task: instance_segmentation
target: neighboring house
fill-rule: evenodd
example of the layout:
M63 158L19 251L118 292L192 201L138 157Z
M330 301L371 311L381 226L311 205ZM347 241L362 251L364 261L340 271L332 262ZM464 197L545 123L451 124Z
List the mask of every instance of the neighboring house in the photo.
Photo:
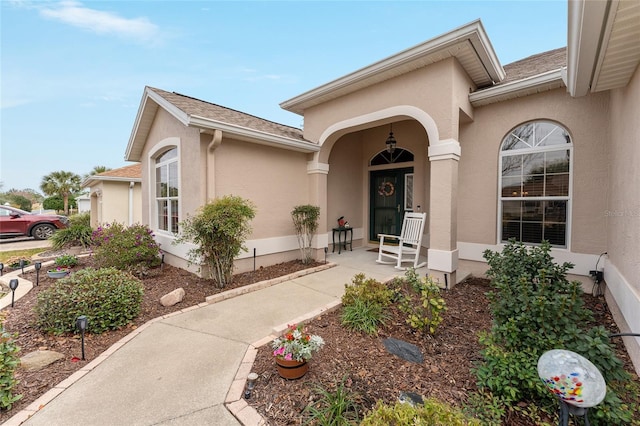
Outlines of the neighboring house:
M95 228L100 225L117 222L127 225L138 223L143 223L141 184L141 164L138 163L90 176L83 181L82 187L90 189L90 214L91 226Z
M91 206L91 200L90 196L86 195L84 195L76 197L76 201L78 210L78 213L90 212Z
M344 216L354 229L354 245L374 245L378 232L398 233L404 211L426 211L428 220L424 241L430 275L453 284L463 277L461 270L484 272L483 250L497 250L510 237L535 245L544 239L552 242L555 259L575 263L572 272L588 282L589 271L604 267L608 300L622 329L640 333L640 71L640 4L638 0L611 2L569 1L568 47L535 55L502 67L480 21L475 21L281 103L282 108L304 116L304 132L187 96L146 87L125 156L126 160L142 162L143 221L153 228L169 262L186 268L187 245L171 245L180 222L209 200L232 193L254 201L257 211L247 251L237 262L238 270L250 270L254 253L259 265L297 258L297 244L289 212L297 205L306 203L321 206L320 226L314 243L319 252L327 246L337 218ZM626 339L637 368L640 364L639 339ZM386 150L391 130L396 142L395 150Z

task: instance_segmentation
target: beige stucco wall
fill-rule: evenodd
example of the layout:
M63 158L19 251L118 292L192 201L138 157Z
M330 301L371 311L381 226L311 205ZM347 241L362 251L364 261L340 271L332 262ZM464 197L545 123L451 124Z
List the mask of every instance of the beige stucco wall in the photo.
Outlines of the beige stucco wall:
M461 124L460 139L462 153L459 170L458 225L458 241L492 245L497 244L497 205L499 148L504 136L515 127L527 121L541 119L554 121L564 126L570 133L574 147L572 207L571 218L571 251L576 253L599 254L606 251L606 222L602 212L606 209L608 190L607 142L609 129L607 93L595 94L580 98L571 98L563 88L554 91L475 108L473 123Z
M90 187L92 204L91 213L91 226L94 227L104 224L116 222L126 225L130 225L130 217L133 219L132 223L142 223L142 200L141 183L135 183L130 195L130 181L99 181ZM132 202L131 208L133 209L130 216L130 202Z
M306 139L319 142L321 134L330 126L344 120L399 105L409 105L417 107L429 114L437 124L441 139L452 138L457 140L457 112L460 106L455 104L461 97L455 95L464 92L468 94L471 87L470 82L464 77L458 76L461 71L456 59L451 58L363 89L350 94L307 109L304 114L305 118L304 134ZM452 116L452 111L456 111L455 117ZM381 123L371 123L374 126Z
M623 332L640 333L640 119L640 68L638 68L627 87L611 91L611 99L609 153L609 192L608 201L604 209L599 212L604 218L608 233L608 257L604 269L608 300L617 323ZM638 373L640 374L640 338L629 337L624 340Z
M306 154L234 140L223 140L221 146L215 150L216 187L216 196L233 195L240 196L253 202L256 207L256 215L251 224L253 231L250 239L258 239L295 234L291 217L291 212L295 206L309 203L307 177L307 158Z

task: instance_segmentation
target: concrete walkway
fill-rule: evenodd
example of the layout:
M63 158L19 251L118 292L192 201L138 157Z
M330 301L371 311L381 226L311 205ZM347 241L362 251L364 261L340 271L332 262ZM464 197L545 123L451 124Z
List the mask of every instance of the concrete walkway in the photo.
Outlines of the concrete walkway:
M287 324L316 314L338 303L348 282L359 272L382 281L404 274L390 266L375 264L377 254L362 249L329 255L326 260L338 264L333 268L288 280L276 285L214 303L206 303L148 322L38 400L6 422L6 426L23 424L31 426L113 425L256 425L260 420L241 397L242 389L255 355L255 346L266 343Z

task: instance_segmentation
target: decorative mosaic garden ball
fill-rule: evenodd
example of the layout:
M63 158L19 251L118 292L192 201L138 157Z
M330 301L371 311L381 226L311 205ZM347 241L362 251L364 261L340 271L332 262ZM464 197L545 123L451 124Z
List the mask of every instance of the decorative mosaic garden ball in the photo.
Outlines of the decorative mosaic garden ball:
M587 408L597 405L604 399L606 392L606 384L602 375L596 366L588 360L580 355L571 351L558 349L554 349L546 352L539 358L537 368L539 376L551 392L567 403L579 407Z

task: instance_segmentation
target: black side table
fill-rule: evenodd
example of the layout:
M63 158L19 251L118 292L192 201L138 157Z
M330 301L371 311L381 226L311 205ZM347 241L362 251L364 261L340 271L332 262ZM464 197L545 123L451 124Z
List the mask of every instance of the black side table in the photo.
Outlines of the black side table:
M333 233L332 234L333 247L332 252L335 252L335 245L336 247L335 236L338 232L338 240L339 254L341 254L341 250L344 246L345 252L347 249L347 245L352 252L352 248L353 228L351 227L337 227L332 229ZM344 240L343 236L344 234Z

